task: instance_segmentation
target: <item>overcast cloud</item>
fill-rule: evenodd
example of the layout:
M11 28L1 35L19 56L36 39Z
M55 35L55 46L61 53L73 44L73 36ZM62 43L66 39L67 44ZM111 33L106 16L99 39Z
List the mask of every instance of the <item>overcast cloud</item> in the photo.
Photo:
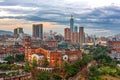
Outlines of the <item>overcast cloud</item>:
M56 22L57 24L61 24L69 27L69 21L71 13L74 17L75 23L75 25L80 26L84 26L86 31L86 33L101 35L108 35L115 34L119 33L120 27L120 0L82 0L0 0L0 19L6 19L4 18L13 19L21 19L26 22ZM0 25L5 23L4 22L0 24Z

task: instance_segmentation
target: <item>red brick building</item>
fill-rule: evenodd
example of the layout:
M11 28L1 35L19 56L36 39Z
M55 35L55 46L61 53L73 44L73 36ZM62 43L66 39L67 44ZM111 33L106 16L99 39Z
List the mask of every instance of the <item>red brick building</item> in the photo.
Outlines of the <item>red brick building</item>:
M65 28L64 30L64 34L65 40L71 40L71 33L70 28Z
M33 61L33 58L36 58L38 65L39 66L41 66L42 61L44 58L48 58L47 59L49 63L49 67L55 67L57 64L60 68L61 67L63 62L66 61L71 61L69 62L75 61L81 58L82 56L82 52L79 50L75 51L77 50L73 51L64 51L66 52L61 51L47 50L46 50L42 48L32 49L32 47L30 41L31 40L30 37L27 37L25 40L25 54L26 60L27 58L30 63Z
M44 43L49 47L56 48L58 47L58 41L45 41Z

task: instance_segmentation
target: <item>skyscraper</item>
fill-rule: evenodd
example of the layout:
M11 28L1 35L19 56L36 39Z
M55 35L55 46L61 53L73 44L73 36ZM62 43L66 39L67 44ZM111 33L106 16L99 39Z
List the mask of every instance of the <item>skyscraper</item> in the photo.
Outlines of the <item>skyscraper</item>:
M20 28L15 28L14 31L14 37L18 38L21 33L25 33L23 32L23 28L22 28L18 27Z
M79 33L77 32L73 32L72 35L72 42L74 43L78 43L79 41Z
M74 32L78 32L78 27L76 25L74 28Z
M80 48L84 47L83 46L83 44L85 40L84 31L84 27L79 27L79 36Z
M72 15L71 14L70 23L70 27L71 35L70 33L71 37L70 41L71 39L71 43L72 41L73 43L72 34L74 31L74 20Z
M74 32L72 32L72 42L74 43L78 43L79 42L79 38L78 27L76 25L74 28Z
M71 43L71 33L70 28L65 28L64 31L64 37L65 41L69 44Z
M72 15L71 14L70 22L70 26L71 34L74 30L74 27L73 29L74 25L74 20Z
M70 28L65 28L64 30L64 34L65 40L71 40L71 33Z
M33 24L33 37L40 38L42 41L43 39L43 24Z

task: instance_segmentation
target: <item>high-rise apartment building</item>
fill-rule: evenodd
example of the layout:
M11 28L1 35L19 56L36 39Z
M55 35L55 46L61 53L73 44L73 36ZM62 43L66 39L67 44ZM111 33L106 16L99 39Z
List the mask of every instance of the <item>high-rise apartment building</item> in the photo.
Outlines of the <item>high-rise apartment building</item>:
M71 42L71 33L70 28L65 28L64 31L64 39L69 45Z
M65 38L63 39L67 40L71 40L71 33L70 28L65 28L64 30L64 34Z
M14 31L14 37L18 38L21 33L25 33L23 32L23 28L22 28L18 27L20 28L15 28Z
M72 42L74 43L78 43L79 41L79 33L77 32L73 32L72 35Z
M83 42L84 44L85 38L84 27L79 27L79 36L80 48L84 47L83 46Z
M40 38L42 41L43 39L43 24L33 24L33 37Z

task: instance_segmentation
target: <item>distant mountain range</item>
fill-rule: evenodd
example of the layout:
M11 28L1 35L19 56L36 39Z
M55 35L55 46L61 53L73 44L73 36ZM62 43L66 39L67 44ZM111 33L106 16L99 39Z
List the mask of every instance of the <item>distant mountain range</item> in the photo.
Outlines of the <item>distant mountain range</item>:
M9 31L0 30L0 35L6 35L4 34L13 35L13 32Z

